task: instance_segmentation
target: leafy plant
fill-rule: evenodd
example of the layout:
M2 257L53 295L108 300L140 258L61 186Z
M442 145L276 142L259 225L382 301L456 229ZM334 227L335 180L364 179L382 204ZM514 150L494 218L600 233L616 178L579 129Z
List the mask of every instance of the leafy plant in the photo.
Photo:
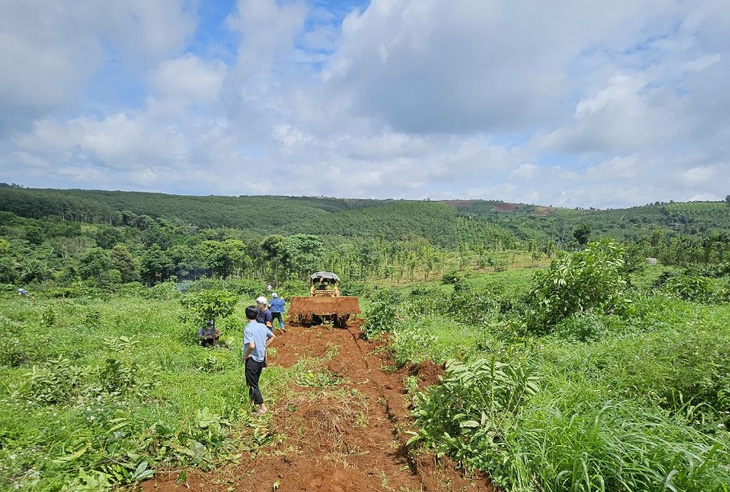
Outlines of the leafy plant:
M366 322L363 327L363 331L367 338L371 338L377 334L392 331L395 327L399 318L402 295L400 291L393 289L386 289L384 290L375 291L370 300L370 306L365 311Z
M183 316L183 321L190 321L198 325L202 325L208 320L219 320L227 317L232 314L238 300L236 296L228 291L214 290L205 290L183 298L180 302L187 310Z
M419 323L410 323L400 329L394 331L392 335L392 341L391 352L397 365L402 366L409 363L417 363L427 359L431 356L436 337L432 334L428 332Z
M48 307L41 312L41 325L45 327L49 327L53 326L56 322L56 317L57 319L56 313L54 309L50 307Z
M712 300L713 296L713 289L711 280L706 277L681 275L668 278L665 282L663 287L666 292L681 299L700 302L706 302Z
M557 323L575 313L594 311L602 313L620 313L625 309L630 301L624 269L623 250L618 243L608 240L591 243L582 251L570 254L565 254L554 260L546 271L535 273L535 283L527 298L531 308L525 316L525 325L529 331L542 334L552 331Z
M426 393L420 394L414 416L421 429L409 440L410 445L418 441L436 450L437 454L447 454L458 460L474 466L500 450L506 423L519 412L526 400L538 392L537 377L526 366L516 363L509 364L500 362L493 358L485 359L481 358L469 362L447 361L446 373L441 384L430 388Z
M53 405L67 402L77 395L85 385L89 372L88 368L84 368L74 365L67 358L60 357L45 363L40 366L33 366L30 372L24 374L28 381L28 390L31 401L41 405Z

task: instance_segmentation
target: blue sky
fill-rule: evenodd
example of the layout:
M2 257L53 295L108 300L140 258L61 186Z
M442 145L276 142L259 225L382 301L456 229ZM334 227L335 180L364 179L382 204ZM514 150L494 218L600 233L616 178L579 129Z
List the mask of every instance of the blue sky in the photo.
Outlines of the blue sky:
M730 191L730 95L726 89L730 75L730 7L725 0L640 0L616 3L594 0L530 3L505 0L390 0L354 1L200 0L34 1L12 0L0 3L0 181L34 187L113 189L208 195L266 194L419 199L490 199L572 207L625 207L657 201L722 200Z

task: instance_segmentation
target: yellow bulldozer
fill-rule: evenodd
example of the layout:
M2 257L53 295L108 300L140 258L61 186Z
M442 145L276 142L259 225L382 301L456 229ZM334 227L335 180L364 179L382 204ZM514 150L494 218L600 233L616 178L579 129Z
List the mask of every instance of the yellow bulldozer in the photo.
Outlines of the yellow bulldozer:
M358 297L341 296L338 285L340 278L332 272L319 271L310 276L310 297L291 297L288 313L290 321L307 326L331 322L335 327L345 328L349 317L360 313Z

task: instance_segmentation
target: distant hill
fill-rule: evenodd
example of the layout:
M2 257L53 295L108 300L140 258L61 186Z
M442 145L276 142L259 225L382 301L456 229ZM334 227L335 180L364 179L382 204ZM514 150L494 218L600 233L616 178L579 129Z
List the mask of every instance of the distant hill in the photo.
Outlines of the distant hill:
M347 237L381 237L387 240L422 236L437 244L448 247L472 239L490 237L504 242L545 238L569 241L576 226L585 223L591 226L594 237L638 238L648 236L656 229L672 234L702 235L730 231L730 206L723 202L657 203L628 209L594 210L557 208L488 200L465 200L431 201L347 199L319 197L249 196L194 196L116 191L40 189L0 185L0 210L24 217L35 218L57 217L63 220L126 226L141 215L202 228L227 228L242 229L244 236L285 235L297 233Z

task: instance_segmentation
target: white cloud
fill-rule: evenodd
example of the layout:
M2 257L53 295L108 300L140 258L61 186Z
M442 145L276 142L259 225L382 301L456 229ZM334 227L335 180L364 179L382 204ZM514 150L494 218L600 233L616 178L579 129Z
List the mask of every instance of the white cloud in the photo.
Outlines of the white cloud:
M639 173L637 159L636 155L625 157L617 157L598 164L589 166L586 173L586 177L596 180L600 180L623 181L636 179Z
M723 0L614 3L560 0L543 5L505 1L373 0L345 15L338 6L310 1L238 0L221 27L215 50L203 40L215 38L195 18L208 4L180 0L58 3L40 0L36 3L6 2L0 5L0 179L32 186L105 187L191 193L268 193L390 198L488 198L567 206L622 206L703 196L723 197L728 193L722 177L730 175L730 94L725 89L730 72L730 11Z
M180 57L162 62L152 75L150 85L155 94L162 98L168 98L189 103L195 103L199 102L210 103L218 101L223 81L226 74L226 66L222 61L218 60L207 62L190 53L188 53Z
M681 173L682 177L694 185L706 183L715 178L715 169L711 166L699 166L697 167L693 167Z
M533 164L527 163L522 164L516 169L510 173L510 177L515 178L520 178L528 180L534 178L539 169L539 167Z
M185 12L183 0L163 0L152 2L141 0L121 0L107 3L88 0L61 3L50 0L40 0L32 2L0 2L0 75L0 138L5 134L29 128L34 119L61 110L70 110L78 101L91 77L113 56L116 62L138 67L146 67L181 49L194 27L191 16ZM114 49L114 53L108 53L110 44Z

